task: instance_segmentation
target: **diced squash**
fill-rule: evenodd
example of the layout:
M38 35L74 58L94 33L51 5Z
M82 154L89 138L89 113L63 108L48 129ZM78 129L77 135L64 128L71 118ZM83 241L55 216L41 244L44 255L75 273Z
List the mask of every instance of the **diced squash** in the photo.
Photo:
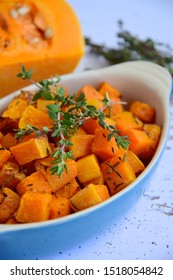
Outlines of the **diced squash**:
M20 165L22 165L30 162L36 159L43 158L47 156L50 150L50 148L47 137L44 135L45 136L41 136L34 138L33 138L25 142L17 144L17 145L10 148L10 150L13 155L19 164Z
M104 179L102 173L101 176L98 177L91 180L82 184L85 186L86 186L92 183L92 184L97 185L104 185Z
M26 191L22 196L20 200L20 204L15 217L18 222L23 223L36 222L45 221L49 219L50 211L50 203L52 198L51 194L34 191Z
M147 123L154 123L155 119L155 117L156 113L154 108L148 104L140 101L134 101L130 106L129 111L131 112L139 118L142 122Z
M85 98L88 99L93 100L97 100L102 101L103 99L102 93L101 95L93 86L92 86L88 84L84 86L78 91L77 96L82 93L86 94L85 95Z
M52 195L52 199L50 203L50 212L49 219L54 219L66 216L70 214L71 213L71 209L69 199L62 197L58 197L58 198L54 195Z
M81 127L79 127L76 132L75 135L86 135L87 134L85 130Z
M141 153L145 153L150 148L152 141L146 133L145 131L141 130L133 129L131 129L125 133L128 135L130 143L130 145L129 149L134 152L137 156L140 156Z
M129 162L134 171L137 177L145 168L145 167L142 161L139 159L137 155L130 150L128 150L126 154L127 161Z
M47 167L45 164L43 164L42 165L42 161L38 161L36 164L36 169L41 171L43 175L50 185L53 193L62 188L68 183L71 183L77 175L77 162L71 159L67 159L66 163L68 171L67 173L65 169L59 178L59 176L55 174L51 174L51 169L50 171L51 163L53 160L51 157ZM43 162L44 163L44 160Z
M143 128L143 129L147 134L151 141L151 142L150 146L148 150L143 152L144 153L140 154L141 159L147 164L151 159L155 153L158 145L159 143L161 132L161 126L154 124L145 124Z
M98 128L102 128L101 127L98 122L97 119L91 119L93 118L86 120L83 125L84 130L85 130L88 134L93 135L95 134L95 130ZM106 124L115 126L116 122L113 119L106 117L104 121L105 121Z
M119 97L121 97L121 95L120 91L107 82L105 82L101 83L101 84L98 91L104 96L106 95L106 91L108 93L110 98Z
M124 156L125 150L117 146L117 143L114 137L110 137L112 138L108 141L108 139L109 131L105 129L101 128L97 129L96 129L93 142L92 143L91 149L93 153L99 157L102 161L104 161L112 157L116 154L117 154L122 157Z
M80 189L78 182L77 182L75 178L72 182L68 183L63 187L55 192L55 194L57 197L61 197L68 198L68 199L72 197L75 193L77 193Z
M49 184L45 179L40 171L37 171L31 174L31 175L26 177L17 185L16 189L17 193L21 196L22 195L27 191L29 190L42 192L51 193L51 188Z
M15 146L18 142L18 141L15 137L14 133L10 133L10 132L6 134L2 137L1 142L2 147L6 148L7 149L8 149L13 146Z
M80 182L83 183L87 182L91 180L101 176L101 173L99 164L97 158L94 154L92 154L81 158L77 160L77 176Z
M6 118L8 117L12 119L19 119L21 116L23 112L26 108L28 105L27 101L23 100L19 98L14 98L9 104L7 109L3 112L2 117L6 117Z
M47 114L48 114L48 107L47 106L55 103L55 101L53 100L48 100L38 99L37 102L37 109Z
M18 194L17 194L13 191L11 189L7 188L4 187L1 192L4 197L4 198L2 202L0 202L0 223L4 223L10 216L18 207L20 202L20 198Z
M49 116L45 113L39 110L33 106L31 105L29 105L24 111L19 121L19 128L26 128L27 123L28 124L32 126L34 126L41 130L42 130L43 126L49 127L49 129L52 125L51 124L51 120Z
M85 95L86 100L87 98L87 104L91 105L92 106L93 106L99 110L103 107L103 101L102 103L103 97L93 86L92 86L88 84L89 85L86 85L79 90L76 95L78 96L79 95L82 93L86 94Z
M113 98L112 96L111 101L112 103L110 107L111 108L107 107L104 111L105 115L113 120L116 120L117 116L118 115L124 111L123 108L122 103L119 97L115 97Z
M70 144L69 149L72 151L73 155L74 158L77 159L87 155L91 154L91 147L94 136L92 135L84 135L80 134L82 135L73 135L70 139L70 140L73 145L71 146Z
M88 208L97 204L105 200L110 197L107 187L104 185L98 185L90 184L75 194L70 200L71 207L75 212Z
M97 120L98 119L91 119L93 118L86 120L85 121L82 127L83 127L83 128L88 134L93 135L94 135L96 129L99 128L100 128L100 126Z
M101 164L101 171L106 182L109 190L110 194L113 195L117 193L123 189L136 179L136 176L134 171L129 162L126 159L125 161L121 160L116 156L106 161Z
M137 118L137 117L132 114L132 112L125 111L123 112L122 113L117 115L115 121L116 119L116 128L122 132L127 131L130 129L135 129L142 130L143 124L143 122Z
M8 161L6 161L0 171L0 188L3 187L7 187L13 190L15 190L16 187L19 182L24 178L25 178L25 175L21 169L20 171L20 168L18 164L14 162Z
M11 152L4 148L2 148L1 144L0 147L0 170L2 168L5 162L9 159Z

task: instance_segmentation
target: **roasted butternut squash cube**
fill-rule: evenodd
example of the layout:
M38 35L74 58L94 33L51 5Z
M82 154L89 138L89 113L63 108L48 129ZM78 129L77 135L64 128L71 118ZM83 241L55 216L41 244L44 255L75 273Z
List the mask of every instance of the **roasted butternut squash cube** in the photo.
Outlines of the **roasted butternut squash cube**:
M0 143L0 170L2 168L4 164L9 158L11 154L12 153L8 150L2 147Z
M49 184L45 179L41 172L39 171L37 171L35 172L21 180L21 182L17 185L16 189L17 193L21 196L22 195L27 191L30 190L35 191L33 190L37 191L49 193L51 193L51 188Z
M84 135L80 134L82 135L73 135L70 139L72 146L69 146L69 150L71 150L75 159L77 159L90 154L92 153L91 151L91 147L94 136L92 135Z
M121 95L120 91L111 85L110 83L106 82L102 82L98 90L100 94L101 93L104 97L106 94L107 93L108 93L110 98L119 97L121 97Z
M10 150L13 155L19 164L19 165L23 165L37 159L46 157L49 154L50 148L46 135L42 136L40 136L35 138L31 138L30 140L20 143L10 148Z
M122 132L123 134L125 130L126 131L127 131L131 129L135 129L142 130L143 126L143 122L138 118L134 115L133 116L132 112L125 111L117 115L115 119L116 123L116 128Z
M6 187L11 188L9 189L15 190L15 189L17 185L25 176L24 172L20 169L20 167L16 162L6 161L2 168L1 167L0 174L0 188L5 186Z
M127 161L129 162L134 171L137 177L145 168L145 165L143 163L136 154L131 151L132 150L128 150L126 154Z
M101 173L99 163L97 159L96 155L92 154L87 156L86 156L77 160L77 176L80 182L83 183L87 182L91 180L101 176Z
M37 102L37 109L47 114L48 114L48 107L47 106L55 103L55 101L54 100L50 100L38 99Z
M8 188L4 187L1 191L1 193L4 197L4 198L0 204L0 223L4 223L10 216L18 207L20 202L20 198L18 194L15 193L15 192Z
M102 173L101 176L98 177L90 180L90 181L83 183L84 186L86 186L92 183L92 184L97 185L104 185L104 179Z
M83 127L86 132L91 135L94 135L97 128L101 128L101 127L98 122L97 119L91 119L93 118L86 120L83 125ZM116 122L112 119L107 117L106 116L105 121L106 124L115 126Z
M41 130L45 126L50 128L52 126L51 124L51 120L48 114L45 113L31 105L30 105L28 106L27 106L22 115L19 121L19 125L18 123L19 128L26 128L26 125L29 124L30 126L34 126Z
M15 134L14 133L10 133L10 132L6 134L2 137L1 142L2 147L6 148L7 149L8 149L13 146L14 146L18 143L18 139L15 138Z
M130 130L126 132L129 138L130 144L130 145L129 149L133 152L138 156L140 157L140 154L143 153L147 152L151 145L152 141L146 133L145 131L141 130L134 129L130 129Z
M36 164L36 169L41 171L43 175L50 185L53 193L62 188L68 183L71 183L77 175L77 162L71 159L67 159L66 163L68 171L67 173L65 169L59 178L59 176L55 174L51 174L51 172L50 168L54 165L50 165L53 160L54 159L50 158L47 163L49 165L46 165L46 163L43 159L43 163L42 165L42 161L37 161Z
M3 112L2 117L6 117L6 118L8 117L12 119L19 119L21 116L23 112L26 108L28 105L26 100L23 100L17 97L13 99L9 104L7 109Z
M141 120L142 122L147 123L154 123L155 119L156 112L154 108L148 104L144 102L138 101L134 101L130 106L129 111L131 112Z
M136 176L134 171L130 164L127 160L121 160L116 156L115 156L101 164L101 171L108 187L110 194L113 195L117 193L123 189L136 179Z
M76 193L80 190L80 187L77 181L76 180L75 178L72 182L68 183L63 187L55 192L55 195L58 197L70 198Z
M70 214L71 213L71 209L69 199L62 197L58 197L58 198L54 195L52 195L52 199L50 203L50 212L49 219L54 219L66 216Z
M97 156L103 161L107 160L107 159L112 157L116 154L117 154L122 157L126 151L122 148L117 147L117 143L114 137L110 137L112 138L108 141L108 139L109 131L105 129L101 128L98 129L96 129L93 142L92 141L91 149L93 153Z
M49 219L50 211L50 203L52 198L51 194L34 191L26 191L22 196L20 200L20 204L15 217L18 222L23 223L36 222L45 221Z
M70 200L71 208L76 212L90 207L96 205L110 197L107 187L104 185L98 185L90 184L75 194Z
M159 143L161 132L161 126L154 124L145 124L143 128L144 132L145 131L149 138L150 138L151 142L150 146L148 150L143 152L144 153L140 154L140 157L146 164L151 160L155 153L158 145Z

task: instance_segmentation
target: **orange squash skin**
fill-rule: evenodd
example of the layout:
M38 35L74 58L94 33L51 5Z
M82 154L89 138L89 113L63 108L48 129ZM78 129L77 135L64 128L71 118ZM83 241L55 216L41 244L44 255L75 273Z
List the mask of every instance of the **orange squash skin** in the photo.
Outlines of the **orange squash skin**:
M79 21L71 6L65 0L24 0L20 1L16 0L10 1L0 1L0 16L4 23L3 28L0 27L0 54L0 97L2 97L9 93L27 85L28 82L16 77L16 73L20 73L20 63L24 64L27 69L34 69L33 79L37 81L58 74L59 75L72 72L78 64L84 53L84 39ZM19 2L32 8L33 8L32 17L34 12L34 21L37 15L41 15L45 25L49 28L50 27L53 34L51 38L41 38L40 42L33 44L34 40L38 41L37 37L32 38L32 42L26 40L26 33L30 32L34 27L27 26L25 21L23 24L22 19L15 18L11 11L16 9L16 3L20 3ZM40 30L39 24L38 27L34 34L38 32L40 37L44 30Z

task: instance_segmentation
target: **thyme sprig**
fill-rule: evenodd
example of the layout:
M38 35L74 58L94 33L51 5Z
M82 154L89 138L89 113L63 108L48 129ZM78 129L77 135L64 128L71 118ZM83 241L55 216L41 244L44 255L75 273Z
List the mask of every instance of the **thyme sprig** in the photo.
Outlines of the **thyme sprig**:
M28 79L32 83L33 83L37 86L38 90L33 98L35 101L41 98L48 100L54 100L54 103L47 106L49 115L51 119L52 123L52 128L43 127L41 132L39 129L28 124L25 128L20 129L16 131L15 137L21 139L25 134L29 134L34 133L37 135L44 133L57 140L56 141L56 148L52 154L52 166L50 169L51 173L60 176L65 169L67 173L68 171L67 165L66 163L67 159L74 159L72 152L68 149L70 145L73 145L69 138L74 135L78 128L82 126L86 120L91 118L96 119L101 127L105 129L109 130L108 142L113 136L117 142L118 146L127 149L129 145L129 140L128 142L127 136L120 136L119 133L115 126L109 125L105 122L105 115L104 111L107 107L111 107L111 101L107 93L103 101L105 105L102 109L98 110L93 106L88 104L84 93L70 95L65 92L64 87L59 86L60 78L58 75L55 79L47 80L42 80L37 85L32 79L32 70L27 71L23 65L21 67L21 72L17 76L23 79Z
M86 43L89 47L91 52L97 55L103 56L110 64L117 64L123 62L137 60L145 60L154 62L168 69L169 72L173 75L173 49L167 44L160 42L156 42L150 38L145 39L147 40L142 40L136 36L132 35L129 31L125 30L123 22L120 19L118 22L119 31L117 34L117 47L108 47L104 45L100 44L100 45L93 42L90 38L86 38Z

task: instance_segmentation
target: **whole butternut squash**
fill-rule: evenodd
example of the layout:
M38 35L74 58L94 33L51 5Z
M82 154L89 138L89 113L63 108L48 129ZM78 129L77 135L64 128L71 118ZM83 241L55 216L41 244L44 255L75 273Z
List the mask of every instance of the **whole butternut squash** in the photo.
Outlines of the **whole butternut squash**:
M24 64L27 70L28 69L34 68L34 80L38 81L45 78L49 78L51 75L68 73L74 70L81 58L84 52L84 41L79 21L75 13L69 4L64 0L13 0L9 1L0 1L0 86L0 97L1 97L26 85L28 83L16 77L16 73L20 72L20 63Z

